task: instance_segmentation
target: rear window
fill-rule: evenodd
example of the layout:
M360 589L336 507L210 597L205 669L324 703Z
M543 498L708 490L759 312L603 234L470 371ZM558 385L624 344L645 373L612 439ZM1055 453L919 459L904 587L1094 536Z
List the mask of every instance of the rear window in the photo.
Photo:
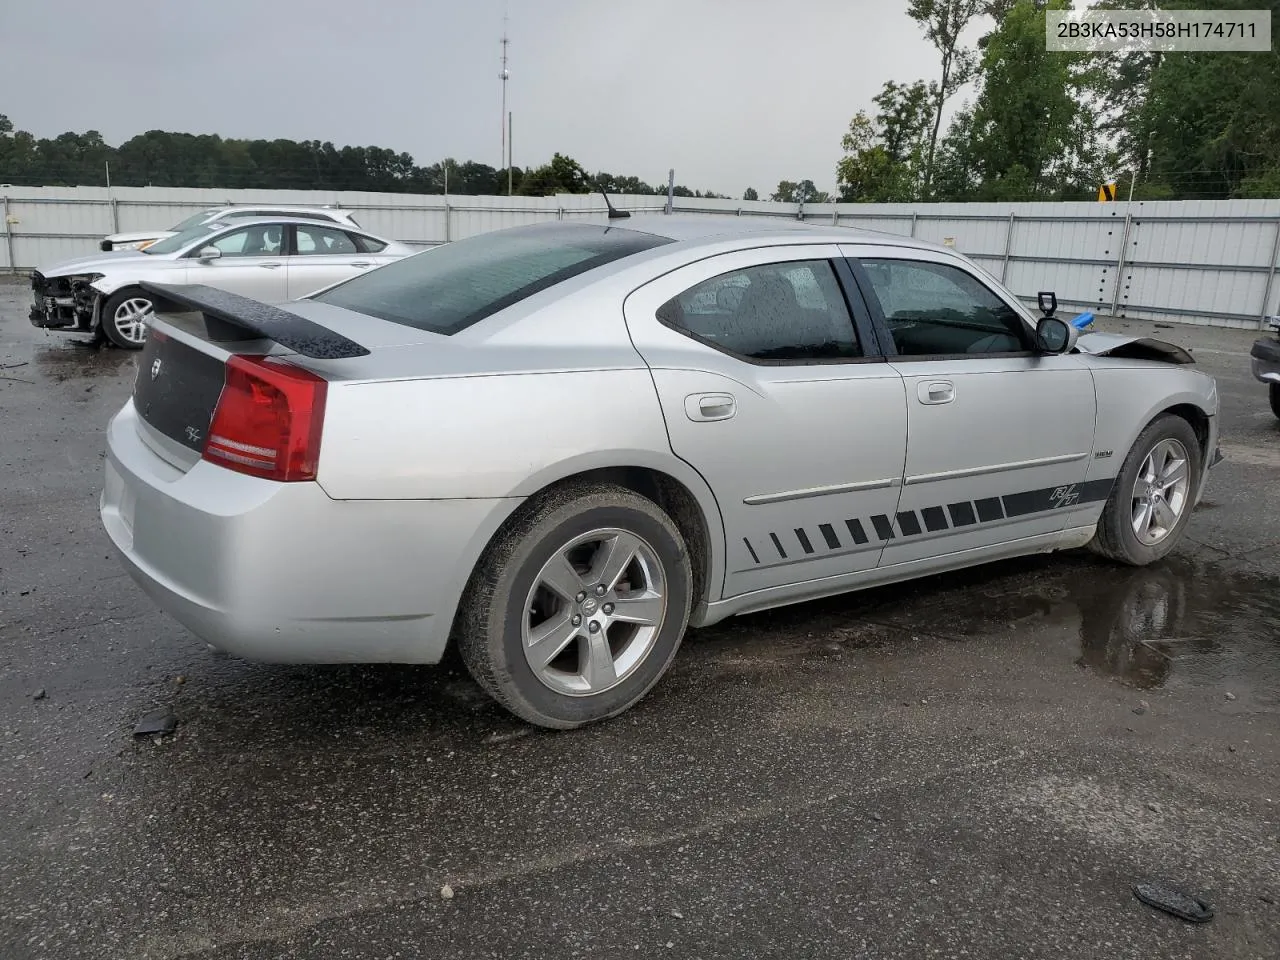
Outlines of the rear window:
M611 226L553 223L515 228L453 242L389 264L316 295L312 299L433 333L451 335L542 290L590 270L671 241L664 237Z

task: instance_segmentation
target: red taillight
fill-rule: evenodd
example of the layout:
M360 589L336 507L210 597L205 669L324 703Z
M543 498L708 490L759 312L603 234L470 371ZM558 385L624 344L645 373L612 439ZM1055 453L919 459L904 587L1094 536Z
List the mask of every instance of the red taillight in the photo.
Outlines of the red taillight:
M225 381L202 454L204 459L236 471L279 481L313 481L316 476L327 388L326 380L310 372L267 357L233 355L227 362Z

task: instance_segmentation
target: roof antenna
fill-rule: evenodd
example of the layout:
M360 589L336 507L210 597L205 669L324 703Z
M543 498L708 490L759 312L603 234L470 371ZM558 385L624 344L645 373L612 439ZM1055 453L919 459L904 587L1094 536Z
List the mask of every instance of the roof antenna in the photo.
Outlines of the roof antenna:
M623 210L618 210L613 206L607 193L597 181L596 186L604 198L608 211L608 219L612 220L617 219L630 218L630 212Z

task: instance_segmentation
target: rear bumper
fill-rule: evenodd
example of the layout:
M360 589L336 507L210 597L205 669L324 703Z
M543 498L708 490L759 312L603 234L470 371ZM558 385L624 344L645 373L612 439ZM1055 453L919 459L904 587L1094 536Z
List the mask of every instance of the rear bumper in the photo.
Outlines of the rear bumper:
M1252 371L1254 378L1260 381L1268 383L1280 383L1280 340L1267 338L1255 341L1250 352Z
M110 423L100 515L105 528L129 573L159 606L203 640L230 653L252 659L280 662L437 662L444 652L458 600L474 563L493 532L519 501L503 500L399 501L334 501L314 483L279 483L248 477L202 461L184 473L156 455L138 434L136 413L130 401Z

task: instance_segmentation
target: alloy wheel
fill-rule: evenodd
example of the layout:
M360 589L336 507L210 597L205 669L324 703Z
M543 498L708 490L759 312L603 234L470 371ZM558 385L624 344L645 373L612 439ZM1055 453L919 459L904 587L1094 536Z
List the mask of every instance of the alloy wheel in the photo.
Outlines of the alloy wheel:
M577 537L556 551L539 571L525 601L521 643L527 662L538 680L557 693L572 696L594 696L615 686L638 668L653 648L667 612L667 586L665 573L653 547L632 532L611 528L592 531Z
M1182 443L1174 439L1165 439L1158 442L1143 460L1134 484L1131 521L1134 534L1143 545L1151 546L1159 543L1167 537L1177 525L1188 505L1190 492L1189 455Z

